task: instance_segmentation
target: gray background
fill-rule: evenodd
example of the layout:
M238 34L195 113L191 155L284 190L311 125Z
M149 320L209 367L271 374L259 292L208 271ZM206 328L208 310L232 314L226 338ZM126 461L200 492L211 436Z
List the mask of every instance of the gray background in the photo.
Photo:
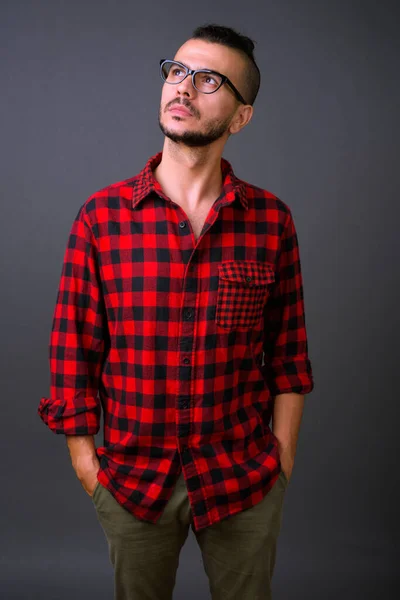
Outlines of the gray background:
M7 600L112 599L112 570L104 537L91 502L74 475L64 437L52 434L35 413L41 397L49 394L47 346L67 235L78 208L92 192L114 182L135 175L150 156L162 148L163 138L157 120L161 89L157 60L173 55L197 25L210 21L235 27L256 40L256 55L263 77L252 123L228 142L224 154L240 177L274 192L292 208L301 250L310 355L316 390L307 397L294 469L287 492L274 581L275 600L312 599L397 598L395 552L399 550L398 399L395 372L399 359L398 197L399 179L399 9L395 2L229 1L176 2L78 1L13 1L1 3L1 195L2 305L1 384L2 397L1 598ZM204 600L210 597L198 547L191 531L181 554L174 599Z

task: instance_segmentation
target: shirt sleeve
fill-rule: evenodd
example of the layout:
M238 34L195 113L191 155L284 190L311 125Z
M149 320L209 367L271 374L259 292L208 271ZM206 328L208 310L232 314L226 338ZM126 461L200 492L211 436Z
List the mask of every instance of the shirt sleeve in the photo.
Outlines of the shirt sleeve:
M97 395L103 360L107 345L105 334L105 310L98 271L96 243L83 205L79 210L71 228L65 252L49 343L50 393L49 397L42 397L38 407L38 414L46 425L56 434L83 435L96 434L100 429L101 403Z
M303 287L298 239L291 211L289 210L282 236L279 258L277 264L274 284L264 310L264 364L262 368L268 386L273 396L284 393L296 393L303 394L310 393L314 387L312 368L308 355L308 346L306 326Z

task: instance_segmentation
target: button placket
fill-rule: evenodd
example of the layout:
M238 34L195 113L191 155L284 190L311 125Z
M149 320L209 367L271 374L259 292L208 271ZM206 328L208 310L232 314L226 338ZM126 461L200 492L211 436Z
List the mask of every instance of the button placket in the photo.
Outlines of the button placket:
M197 242L193 247L194 237L190 222L182 209L181 212L186 218L178 222L181 231L179 238L183 259L187 267L182 290L182 307L180 315L181 320L180 335L178 346L178 353L176 417L176 428L182 465L184 465L186 476L199 477L192 456L188 443L191 427L191 393L193 374L193 350L195 346L195 341L194 337L198 288L198 254L203 236L217 218L217 212L212 208ZM202 501L202 495L199 493L199 501ZM187 235L188 231L192 235Z
M191 382L193 375L193 356L197 290L198 286L196 277L197 267L197 250L188 247L191 241L191 237L183 236L181 240L183 250L187 253L189 262L182 288L182 302L180 316L181 320L180 337L178 348L178 389L176 407L176 429L181 460L185 467L186 476L193 476L197 475L189 447L189 439L191 431ZM186 221L181 221L178 226L182 229L187 227Z

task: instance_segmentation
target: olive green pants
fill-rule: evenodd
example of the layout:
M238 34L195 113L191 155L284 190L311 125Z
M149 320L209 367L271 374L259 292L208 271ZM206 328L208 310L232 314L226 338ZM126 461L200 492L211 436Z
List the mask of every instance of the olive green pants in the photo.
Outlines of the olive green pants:
M172 600L181 549L185 542L192 522L190 506L185 481L181 472L170 499L157 523L151 524L138 519L121 506L107 489L98 482L92 496L98 519L107 539L110 560L114 570L114 600ZM200 548L205 572L208 578L212 600L271 600L271 584L275 563L277 543L282 517L283 500L288 481L282 470L279 477L272 488L258 504L199 531L194 533Z

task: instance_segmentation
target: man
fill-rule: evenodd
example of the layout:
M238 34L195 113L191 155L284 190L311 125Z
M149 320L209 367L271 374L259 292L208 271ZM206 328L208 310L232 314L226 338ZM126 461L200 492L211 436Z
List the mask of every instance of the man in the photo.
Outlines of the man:
M284 494L292 471L305 394L314 388L308 352L298 240L290 208L273 194L239 179L221 153L229 136L240 132L250 121L261 78L253 56L254 42L229 28L210 24L195 30L191 38L181 46L173 59L162 59L159 71L164 81L158 121L165 138L163 150L149 159L140 174L97 191L79 209L68 240L50 340L51 394L40 401L39 414L52 431L66 436L74 470L87 493L91 496L108 543L117 600L171 600L180 553L191 526L199 544L213 600L269 600ZM104 445L95 449L93 437L100 429L101 408L104 416Z

